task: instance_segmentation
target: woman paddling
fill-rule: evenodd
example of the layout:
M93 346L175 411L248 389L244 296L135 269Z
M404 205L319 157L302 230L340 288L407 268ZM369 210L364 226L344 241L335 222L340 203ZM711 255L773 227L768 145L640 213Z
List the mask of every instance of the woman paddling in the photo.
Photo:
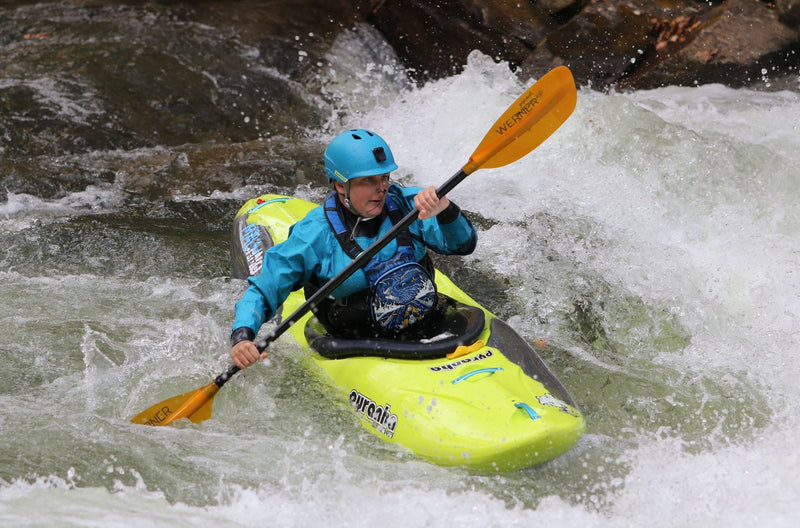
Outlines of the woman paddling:
M325 151L325 172L333 188L323 205L313 210L302 220L293 226L286 241L265 251L261 274L249 279L250 286L236 305L232 336L232 358L235 365L242 369L267 356L266 350L260 353L253 341L262 324L274 316L278 308L293 290L305 287L309 293L322 286L350 264L355 257L388 231L415 207L419 212L418 219L379 252L363 268L352 275L316 308L315 314L331 333L345 335L364 334L399 336L421 326L436 310L437 298L432 267L427 252L428 248L441 254L466 255L474 250L477 240L476 230L458 207L446 197L438 198L434 186L406 188L389 183L389 173L397 169L390 148L380 136L368 130L359 129L344 132L333 139Z

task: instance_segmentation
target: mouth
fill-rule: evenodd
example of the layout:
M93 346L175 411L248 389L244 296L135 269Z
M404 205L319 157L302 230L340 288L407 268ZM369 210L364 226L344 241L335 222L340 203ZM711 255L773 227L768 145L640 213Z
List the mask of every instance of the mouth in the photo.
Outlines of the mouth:
M375 212L376 215L383 206L385 202L385 197L380 197L382 198L370 200L366 203L368 207L366 212L370 213Z

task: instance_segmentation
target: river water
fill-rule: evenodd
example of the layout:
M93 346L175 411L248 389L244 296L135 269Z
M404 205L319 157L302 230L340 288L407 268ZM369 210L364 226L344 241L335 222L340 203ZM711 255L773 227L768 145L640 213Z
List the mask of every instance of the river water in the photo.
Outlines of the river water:
M385 64L364 69L345 38L327 59L351 76L328 80L329 97L316 98L289 82L319 119L298 118L298 128L283 135L302 147L282 149L262 138L270 160L252 163L250 180L219 179L202 190L180 186L182 170L192 166L191 149L166 141L145 147L86 148L61 159L38 146L41 172L7 178L0 210L0 432L0 525L12 527L341 526L796 526L800 519L800 413L797 409L800 341L800 186L800 97L797 91L766 92L709 86L620 94L580 90L576 111L563 127L532 154L507 168L477 171L450 194L473 217L481 237L474 255L438 261L466 291L507 320L528 340L543 339L552 345L543 356L587 416L588 431L572 451L546 465L509 474L483 474L428 464L361 431L347 407L332 403L326 386L307 372L301 351L286 337L273 346L271 359L229 382L215 399L214 417L203 424L156 428L131 425L129 418L159 400L203 386L226 368L232 309L245 284L230 277L228 230L238 205L258 193L279 191L318 201L326 193L317 159L326 141L344 127L366 126L382 133L401 167L394 178L408 184L438 184L460 169L493 122L525 87L502 66L475 54L461 75L409 88ZM136 193L129 176L142 159L183 149L191 154L171 157L172 192ZM75 90L52 111L83 131L103 105L88 109L86 91ZM22 85L53 97L58 85L7 72L0 86ZM214 148L236 147L259 138L225 133ZM264 167L304 173L299 183Z

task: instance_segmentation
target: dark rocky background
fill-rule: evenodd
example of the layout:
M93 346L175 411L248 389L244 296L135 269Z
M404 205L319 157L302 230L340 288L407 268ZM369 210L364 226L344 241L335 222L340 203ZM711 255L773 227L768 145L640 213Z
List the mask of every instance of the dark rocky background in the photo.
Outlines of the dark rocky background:
M0 4L0 201L10 193L27 193L43 198L59 198L93 185L122 185L133 200L152 204L179 193L208 193L255 185L274 190L320 180L322 142L308 131L335 134L337 112L349 113L354 64L383 64L387 82L408 86L460 72L473 49L506 64L526 82L563 63L571 68L578 85L600 90L637 90L672 85L719 83L732 87L800 90L800 0L533 0L62 0L3 0ZM347 55L350 64L337 63L332 47Z
M781 79L789 75L788 87L797 89L800 70L800 0L343 0L270 0L258 2L234 1L177 2L173 4L193 5L211 17L226 17L257 39L264 39L263 55L273 57L279 69L297 74L305 67L295 60L301 48L313 58L323 52L341 28L363 21L380 31L417 83L459 72L470 52L477 49L499 61L504 61L522 76L537 77L558 64L570 66L579 85L589 85L595 88L644 89L663 86L720 83L734 87L765 86L765 79ZM311 35L315 38L295 40L294 35Z
M277 68L297 78L308 72L308 64L315 64L341 30L363 22L379 30L417 82L458 73L471 50L479 50L499 61L504 61L521 75L535 77L562 63L571 68L578 84L597 88L646 89L669 85L689 85L720 83L733 87L764 86L764 78L777 79L792 75L788 87L797 88L797 77L800 73L800 0L319 0L286 0L102 1L76 0L59 2L6 0L0 12L35 4L69 5L90 8L112 5L146 8L150 5L169 6L175 16L187 16L217 26L224 26L260 44L262 55ZM45 19L39 26L19 28L18 38L45 39L55 35ZM300 51L309 57L305 64L297 60ZM6 34L4 40L16 37Z
M800 65L800 0L536 0L384 0L363 2L360 11L366 19L383 33L407 66L413 69L419 80L448 74L458 70L470 50L478 49L499 60L505 61L522 75L537 77L554 66L564 64L570 67L578 83L596 88L645 89L671 85L690 86L718 82L732 87L765 86L765 79L790 78L783 86L798 88L797 78Z

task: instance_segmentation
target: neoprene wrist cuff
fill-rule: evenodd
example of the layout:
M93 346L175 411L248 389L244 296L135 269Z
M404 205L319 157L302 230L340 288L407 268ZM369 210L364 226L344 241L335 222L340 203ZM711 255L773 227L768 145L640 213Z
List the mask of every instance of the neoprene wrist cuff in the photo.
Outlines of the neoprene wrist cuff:
M436 217L440 224L448 224L453 222L457 219L459 214L461 210L456 204L451 201L446 209L439 213Z
M241 327L234 330L231 335L231 346L235 345L239 342L247 340L248 341L253 341L255 338L255 332L251 329L247 327Z

